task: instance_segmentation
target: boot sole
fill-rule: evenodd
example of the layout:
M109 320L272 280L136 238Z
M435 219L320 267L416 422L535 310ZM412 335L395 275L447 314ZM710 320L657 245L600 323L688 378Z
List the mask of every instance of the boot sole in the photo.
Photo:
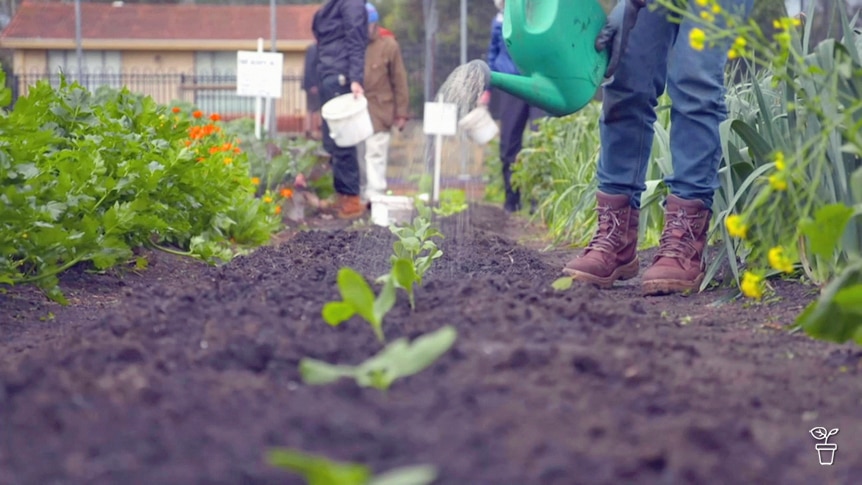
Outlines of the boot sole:
M642 282L642 291L644 296L665 295L690 291L698 291L704 278L704 274L700 274L694 281L688 280L664 279L646 281Z
M639 259L636 257L633 261L617 268L607 277L603 277L572 269L564 268L563 273L571 276L574 280L592 284L597 286L603 289L607 289L612 287L615 281L619 280L623 281L631 279L637 276L639 271Z

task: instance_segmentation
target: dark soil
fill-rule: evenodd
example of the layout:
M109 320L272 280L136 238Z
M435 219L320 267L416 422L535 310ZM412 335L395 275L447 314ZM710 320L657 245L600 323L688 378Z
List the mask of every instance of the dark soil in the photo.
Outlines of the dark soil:
M777 299L751 307L738 300L714 305L727 295L722 289L689 296L641 298L637 280L607 291L577 285L564 293L550 288L569 252L541 253L512 241L524 235L524 225L495 208L475 206L467 216L442 223L444 257L432 268L411 312L403 293L384 323L388 338L413 337L451 323L459 329L455 347L425 372L396 382L387 394L357 387L351 380L317 388L302 384L296 366L304 355L342 364L357 364L381 349L365 323L355 319L333 329L319 315L324 302L338 298L335 281L338 268L347 264L372 279L387 270L392 235L384 228L303 231L218 269L164 254L149 254L149 269L98 274L76 268L63 276L62 285L73 304L60 308L31 288L14 288L0 296L0 484L222 484L301 483L294 475L268 466L262 458L269 447L284 446L368 465L377 473L402 465L433 464L440 470L439 484L854 484L862 474L862 348L817 342L787 328L816 291L799 283L776 282ZM810 428L817 426L841 429L830 441L839 445L833 466L820 466Z

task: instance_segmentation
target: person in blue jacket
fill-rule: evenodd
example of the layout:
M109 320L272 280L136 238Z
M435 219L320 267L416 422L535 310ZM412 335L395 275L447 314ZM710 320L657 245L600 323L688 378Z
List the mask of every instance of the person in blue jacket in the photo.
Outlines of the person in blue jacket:
M498 97L500 125L500 138L499 149L502 166L502 174L506 193L504 207L507 212L518 212L521 207L521 197L519 191L513 189L511 182L512 165L515 163L522 148L524 130L529 122L532 130L537 129L533 121L546 115L541 109L531 106L525 101L511 94L496 89L494 96ZM491 32L491 38L488 49L487 62L492 71L510 74L521 74L508 53L502 34L503 16L502 12L505 7L505 0L493 0L499 12L492 21ZM478 103L487 106L490 101L491 91L486 89Z
M314 15L312 28L317 44L317 63L320 97L323 104L339 95L351 93L356 97L364 96L365 54L368 42L368 18L364 0L329 0ZM323 147L331 156L335 192L338 197L336 204L338 218L353 219L363 215L365 206L360 202L360 173L356 147L339 147L330 136L328 123L323 120Z

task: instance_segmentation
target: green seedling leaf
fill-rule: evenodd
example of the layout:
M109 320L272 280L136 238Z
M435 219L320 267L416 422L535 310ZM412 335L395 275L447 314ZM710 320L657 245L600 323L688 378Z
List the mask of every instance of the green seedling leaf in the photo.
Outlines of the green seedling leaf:
M374 301L372 311L374 319L369 321L379 341L381 342L385 341L382 325L383 318L391 309L395 305L396 298L395 283L389 278L384 284L380 293Z
M350 268L345 267L339 270L337 278L337 283L344 302L352 307L354 311L370 323L376 321L374 309L375 299L374 293L362 275Z
M853 209L841 203L826 205L818 210L813 220L809 219L800 222L800 229L809 239L812 253L825 259L831 258L844 232L846 226L853 214Z
M389 367L394 367L396 371L396 377L404 377L416 374L428 367L448 351L457 339L457 330L451 326L446 326L436 331L416 338L412 343L401 348L390 356L392 360L387 363Z
M371 477L371 472L366 466L350 463L341 463L317 456L286 449L275 449L268 452L267 461L273 466L289 470L303 477L308 485L366 485Z
M565 291L570 289L573 285L573 281L574 281L572 277L562 277L555 280L552 284L553 288L558 291Z
M305 383L312 385L317 385L328 384L344 377L353 377L355 373L354 367L344 366L332 365L322 361L308 358L304 358L300 361L299 370L302 378Z
M306 384L314 385L331 383L343 377L353 377L360 387L371 387L382 390L388 389L395 380L413 375L427 368L452 347L457 337L457 332L454 327L446 326L436 331L419 337L411 344L405 339L398 339L390 343L376 355L357 366L333 365L311 359L303 359L300 363L300 374Z
M438 473L434 466L426 465L419 465L394 469L373 478L368 485L428 485L436 480Z
M413 286L419 279L416 273L413 261L405 258L398 258L393 262L392 269L392 274L398 286L407 292L411 308L411 309L415 309L414 293Z
M329 302L324 305L322 312L323 319L331 326L336 326L350 319L356 312L351 304L342 301L340 302Z

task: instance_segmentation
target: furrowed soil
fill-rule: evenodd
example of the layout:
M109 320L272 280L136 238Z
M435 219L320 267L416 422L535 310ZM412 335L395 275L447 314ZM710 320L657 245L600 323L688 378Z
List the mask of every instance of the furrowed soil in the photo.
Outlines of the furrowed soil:
M356 318L334 329L320 318L323 303L337 299L336 273L349 265L371 279L387 271L393 235L379 227L330 228L298 232L218 268L160 253L147 254L150 268L97 274L78 267L63 275L62 287L72 303L65 308L48 302L33 288L13 288L0 295L0 484L302 484L295 475L269 466L263 458L272 447L287 447L370 466L376 474L403 465L430 464L439 468L438 484L855 484L862 475L862 348L817 342L788 330L796 314L817 295L815 288L792 282L774 282L777 298L749 307L719 289L689 296L641 297L637 279L604 291L580 285L559 293L550 287L571 251L540 252L518 243L531 229L493 207L474 205L466 215L441 221L443 257L431 269L411 311L403 292L383 323L387 338L414 337L451 323L459 331L455 346L425 372L396 382L386 394L345 380L319 388L303 384L296 367L303 356L341 364L356 364L381 350L368 325ZM841 429L829 441L838 445L832 466L820 466L811 428Z

